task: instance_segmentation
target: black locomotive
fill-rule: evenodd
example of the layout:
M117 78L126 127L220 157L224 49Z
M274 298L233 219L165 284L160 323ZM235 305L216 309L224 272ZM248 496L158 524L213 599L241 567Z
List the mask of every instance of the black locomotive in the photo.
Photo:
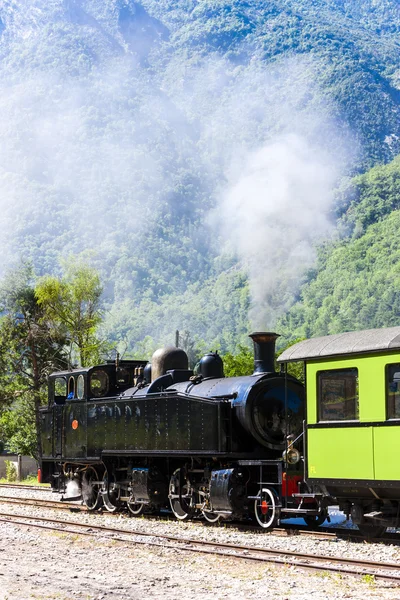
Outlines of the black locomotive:
M255 350L255 367L252 376L224 378L222 361L217 353L209 353L201 359L196 373L189 370L186 352L177 348L166 348L156 351L150 364L143 361L116 361L93 367L52 374L49 380L49 404L41 410L43 458L41 464L43 481L51 482L53 489L71 498L82 498L89 510L95 510L102 505L111 512L125 506L135 515L169 506L176 517L182 520L201 514L211 522L228 517L255 518L261 527L269 529L282 517L302 515L309 524L326 519L326 509L322 495L310 493L303 479L302 438L304 412L304 389L302 384L285 371L276 373L274 363L276 333L256 333L251 335Z

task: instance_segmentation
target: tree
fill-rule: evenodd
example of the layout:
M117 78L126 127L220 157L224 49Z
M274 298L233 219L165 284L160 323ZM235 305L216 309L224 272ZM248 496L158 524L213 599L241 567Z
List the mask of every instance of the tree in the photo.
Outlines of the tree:
M66 360L63 349L65 344L65 339L49 327L44 318L43 310L38 303L35 295L34 280L32 269L29 265L24 265L21 269L9 275L0 290L0 309L3 315L0 324L0 405L3 410L0 420L0 433L15 452L27 452L37 459L41 457L40 423L39 409L45 399L47 378L51 371L66 367Z
M101 305L100 305L102 290L99 275L90 267L78 264L74 264L68 268L64 278L59 278L52 276L46 276L39 280L35 293L37 301L44 314L44 320L48 322L52 329L65 337L68 347L69 365L70 367L76 357L82 367L98 362L100 353L105 344L96 337L96 330L102 319Z
M234 355L230 353L225 354L223 357L224 369L224 373L226 377L231 377L249 375L254 372L254 355L248 347L239 344L238 349L239 349L238 353Z
M225 377L233 377L253 374L254 368L254 354L248 347L241 345L238 346L238 351L235 355L228 353L223 356L224 370ZM304 383L303 363L288 363L288 373ZM289 342L286 346L275 353L275 358L276 360L281 353L292 345L302 340L297 338L296 340ZM278 369L276 365L274 369Z
M181 333L178 329L175 334L175 346L183 349L186 353L188 357L188 364L189 368L193 367L199 359L199 354L196 348L195 341L193 340L189 331L185 330Z
M287 373L295 377L304 384L305 383L304 368L304 364L301 360L297 362L292 362L287 364ZM275 354L276 359L287 349L293 345L301 341L305 338L299 338L289 342Z

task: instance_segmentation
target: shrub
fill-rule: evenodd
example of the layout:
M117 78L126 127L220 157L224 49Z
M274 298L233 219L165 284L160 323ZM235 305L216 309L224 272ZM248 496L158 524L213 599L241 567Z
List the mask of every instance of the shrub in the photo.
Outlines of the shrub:
M6 477L7 481L12 482L18 481L17 480L17 469L15 465L12 461L6 460L5 461L6 473Z

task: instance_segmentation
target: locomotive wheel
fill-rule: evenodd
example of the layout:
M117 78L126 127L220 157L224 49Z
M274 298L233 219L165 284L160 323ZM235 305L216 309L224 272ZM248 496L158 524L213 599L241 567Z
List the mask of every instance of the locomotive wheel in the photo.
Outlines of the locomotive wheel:
M279 500L275 492L268 488L263 488L258 494L254 504L254 511L257 522L264 529L270 529L275 526L280 516L280 511Z
M202 514L206 520L210 523L216 523L220 520L221 516L221 515L210 511L202 510Z
M84 472L82 478L82 498L84 503L89 511L94 511L98 509L102 503L102 497L100 493L99 485L96 485L94 482L98 481L98 473L94 467L88 467Z
M194 493L189 478L188 478L184 469L177 469L171 476L169 487L169 498L171 509L175 517L179 520L185 520L193 516L196 510L192 507L193 502L193 495Z
M304 520L308 527L312 528L316 528L323 524L327 517L327 513L325 509L321 514L317 515L311 515L303 517Z
M115 480L114 476L106 471L104 474L102 484L101 490L101 494L103 498L103 502L105 507L109 512L113 513L117 511L120 507L120 503L119 498L118 489L116 489L114 484Z
M138 516L144 513L146 504L142 503L138 502L138 503L128 501L126 504L129 511L133 516Z

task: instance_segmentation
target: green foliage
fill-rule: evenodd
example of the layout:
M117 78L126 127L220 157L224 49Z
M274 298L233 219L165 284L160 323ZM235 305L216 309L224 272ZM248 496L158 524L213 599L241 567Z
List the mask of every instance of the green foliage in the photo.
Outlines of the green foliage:
M14 463L12 461L6 460L5 460L6 480L9 482L13 482L17 481L17 470Z
M55 370L65 370L70 362L71 346L75 344L84 360L91 358L98 360L98 354L101 344L95 336L96 329L101 320L100 303L101 288L99 276L87 266L75 265L71 262L71 267L64 279L44 278L37 285L30 265L25 265L7 277L0 292L0 303L3 313L0 323L0 416L0 436L6 443L7 449L20 454L26 454L39 458L41 454L39 408L46 400L48 375ZM65 349L68 345L70 350L67 356Z
M287 368L287 372L291 375L296 378L303 383L305 383L305 378L304 367L303 362L291 362L293 363L288 363ZM276 359L281 354L288 348L293 345L301 341L304 338L299 338L288 342L285 346L279 348L278 352L276 352Z
M252 374L254 370L254 352L247 346L239 345L235 354L227 353L223 356L224 370L225 377L233 377ZM288 366L288 373L304 383L303 363L290 363ZM282 352L295 343L296 343L302 340L300 338L295 340L291 341L277 351L275 356L276 360ZM278 370L277 364L275 362L275 369Z
M332 245L314 279L303 287L301 301L297 302L279 324L280 328L288 339L301 336L305 338L348 331L400 325L400 241L398 233L400 225L400 211L395 211L369 227L363 235L353 240L345 240Z
M355 238L361 236L366 230L369 225L381 220L395 210L400 209L400 156L397 156L391 163L374 167L365 174L355 177L344 191L345 196L352 199L350 204L339 221L339 228L352 234Z
M64 278L60 278L48 276L42 278L37 284L35 290L35 295L38 304L43 311L43 322L49 323L52 329L60 335L64 336L69 347L69 363L71 364L76 352L81 366L85 366L98 363L100 352L104 345L96 336L96 331L102 320L101 303L102 288L98 273L86 265L75 264L71 262Z
M53 334L66 337L70 362L96 363L103 348L98 337L106 338L131 354L149 356L154 348L165 342L174 343L174 330L190 331L193 355L212 348L236 356L237 348L247 344L249 297L247 277L235 257L225 255L224 243L208 225L208 219L227 183L232 165L241 164L241 158L282 132L300 127L312 138L322 139L329 150L339 158L349 146L356 149L349 159L351 173L393 158L400 150L400 101L398 59L399 5L385 1L326 2L322 0L218 0L144 0L140 3L91 0L66 5L38 0L34 17L18 3L0 11L3 26L0 74L1 108L0 197L14 199L3 203L4 223L15 223L10 233L2 229L3 247L12 246L12 253L30 257L39 273L60 273L59 256L95 247L94 261L103 282L107 309L101 335L96 303L100 293L99 281L88 273L77 282L78 273L43 279L37 298ZM350 242L340 241L320 248L319 266L309 276L300 301L282 324L288 339L343 327L376 323L384 322L383 313L397 307L395 284L375 282L383 293L380 310L361 288L354 290L342 264L336 278L332 257L355 262ZM341 234L361 239L372 225L399 208L399 164L399 159L355 179L338 193ZM332 280L361 309L359 314L344 302L345 315L336 315L343 298L332 296ZM342 147L330 137L331 124L343 134ZM9 381L8 400L12 401L21 384ZM366 273L382 279L369 264ZM13 344L3 329L2 342ZM365 267L361 256L355 275ZM19 35L21 26L31 35Z
M36 301L32 268L28 265L24 265L20 269L10 273L3 283L0 293L0 304L3 315L0 321L0 406L3 410L0 419L1 436L7 444L12 444L14 450L18 453L26 451L37 458L41 455L39 409L43 399L48 376L51 371L66 365L63 349L65 340L52 330L43 318L43 311Z
M246 344L248 340L249 324L248 318L249 300L249 291L246 275L232 266L228 259L224 264L231 267L217 277L188 285L184 293L165 295L156 302L152 299L146 298L140 299L140 295L114 303L108 312L104 324L101 328L101 336L117 344L120 352L142 358L149 358L154 350L164 344L175 344L175 331L190 331L194 357L210 350L218 350L223 354L229 351L234 353L238 344Z
M361 577L362 582L367 584L372 587L375 587L376 585L376 580L375 575L371 574L366 574Z
M400 151L400 96L398 80L398 35L400 31L399 5L384 1L326 2L322 0L249 0L193 1L152 0L117 2L113 0L84 0L76 4L38 0L34 17L17 2L0 12L4 25L0 71L1 123L1 197L14 199L4 203L4 222L16 224L9 236L13 254L30 257L39 273L59 273L59 256L95 247L94 260L104 282L107 305L104 332L136 354L139 341L149 337L157 345L172 338L175 329L191 331L196 347L211 347L234 353L238 343L245 344L249 298L245 274L240 272L236 261L220 253L224 244L206 224L225 186L234 162L280 133L301 126L310 137L321 138L337 157L348 147L356 146L351 171L391 159ZM98 341L76 340L68 333L70 347L85 347L79 360L85 364L97 359ZM352 224L350 211L344 226L362 232L382 209L376 203ZM334 145L326 130L332 122L345 135L341 147ZM61 299L65 291L61 285L47 289L47 297ZM389 199L382 200L386 207L395 202L396 184ZM31 35L20 35L20 27Z
M254 370L254 355L247 346L239 345L237 354L227 353L223 357L224 371L225 377L235 377L245 375L250 375Z
M14 402L12 406L5 408L0 415L0 432L2 436L7 442L7 450L10 452L27 456L37 457L37 443L35 423L35 403L31 394L25 393L23 397ZM45 391L43 390L41 397L42 404L45 400Z
M301 291L298 300L278 324L278 328L287 340L335 333L347 331L398 325L400 321L400 280L399 276L400 242L398 233L400 224L400 155L389 164L378 166L348 182L338 194L338 204L342 213L339 223L340 238L324 244L318 248L318 262ZM348 205L343 201L346 197L352 199Z

